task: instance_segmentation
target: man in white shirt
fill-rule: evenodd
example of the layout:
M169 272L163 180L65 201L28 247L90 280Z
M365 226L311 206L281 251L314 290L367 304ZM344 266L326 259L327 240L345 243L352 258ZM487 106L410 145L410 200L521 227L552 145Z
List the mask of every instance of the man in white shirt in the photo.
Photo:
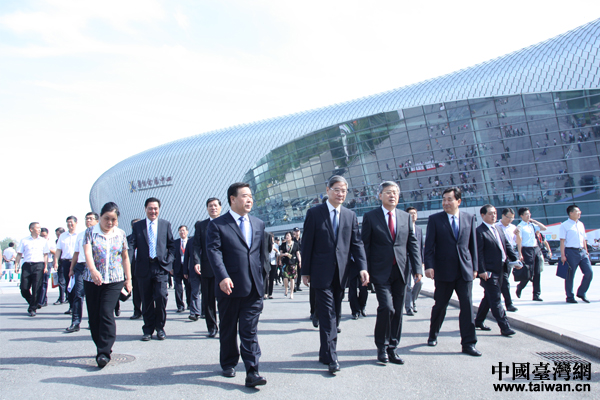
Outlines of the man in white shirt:
M68 231L63 233L58 239L54 261L54 269L58 272L59 284L59 298L53 305L58 305L69 301L66 290L69 279L69 274L71 262L74 255L77 236L76 228L77 224L77 218L74 216L69 216L66 221ZM65 313L66 314L71 314L71 306Z
M519 229L512 222L515 217L515 211L511 208L505 208L502 213L501 220L495 224L497 228L502 230L508 241L515 251L517 250L516 237ZM519 310L514 305L510 293L510 284L509 279L512 268L509 265L503 273L503 277L501 285L501 291L506 307L506 311L515 312Z
M570 219L561 224L559 232L561 259L562 263L568 263L569 269L565 282L566 302L575 304L578 300L575 300L573 291L574 277L578 265L584 275L577 291L577 297L586 303L591 302L586 298L586 293L589 287L593 277L593 273L587 247L585 228L580 220L581 212L577 205L571 205L566 208Z
M15 268L15 262L16 254L17 254L14 248L14 242L10 242L9 247L4 250L3 255L3 260L5 265L6 273L8 273L10 279L10 275L11 271ZM1 274L4 275L4 272Z
M27 301L29 305L28 312L31 317L36 316L37 304L37 293L42 281L42 276L47 270L47 262L49 250L47 240L40 236L41 229L38 222L32 222L29 226L31 235L21 240L18 247L16 260L17 272L22 258L23 260L21 282L20 286L22 295Z
M49 245L48 262L49 267L42 277L42 282L38 291L37 299L38 303L38 309L47 306L47 293L48 283L51 271L51 267L53 264L53 259L56 249L56 242L49 239L49 232L47 228L41 228L40 236L47 240ZM56 230L57 239L64 231L63 227Z

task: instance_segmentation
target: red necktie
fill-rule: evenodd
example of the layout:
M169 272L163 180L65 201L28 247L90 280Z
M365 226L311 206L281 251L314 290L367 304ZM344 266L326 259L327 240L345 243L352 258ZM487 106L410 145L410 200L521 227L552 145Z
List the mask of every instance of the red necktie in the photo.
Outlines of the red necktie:
M388 221L388 225L392 239L393 242L395 242L395 239L396 235L394 227L393 218L392 212L388 212L389 217Z

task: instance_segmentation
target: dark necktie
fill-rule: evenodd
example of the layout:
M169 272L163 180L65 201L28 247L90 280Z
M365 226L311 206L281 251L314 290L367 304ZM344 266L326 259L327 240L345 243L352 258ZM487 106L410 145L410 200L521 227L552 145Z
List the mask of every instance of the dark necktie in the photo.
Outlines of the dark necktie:
M389 217L388 220L388 225L392 239L392 242L395 242L395 239L396 235L394 227L393 218L392 212L388 212Z
M452 229L454 233L456 240L458 240L458 232L459 234L458 228L455 221L455 216L452 216Z
M337 209L334 209L333 212L334 213L333 220L333 225L334 237L337 242L337 234L338 234L337 230L338 226L337 217Z
M248 246L249 248L250 246L250 241L248 236L246 232L245 225L244 220L245 222L245 217L240 217L239 219L240 223L239 227L243 235Z

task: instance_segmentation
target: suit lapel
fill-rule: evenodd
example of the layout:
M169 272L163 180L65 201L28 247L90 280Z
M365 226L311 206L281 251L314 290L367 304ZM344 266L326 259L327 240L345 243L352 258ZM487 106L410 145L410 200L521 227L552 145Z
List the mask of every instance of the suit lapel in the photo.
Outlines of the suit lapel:
M247 248L248 246L246 240L239 226L231 214L229 212L227 213L228 219L228 223L230 227L238 236L242 242Z
M254 219L248 215L248 218L250 222L251 230L251 247L249 248L255 248L260 241L260 236L256 236L255 233L258 232L258 228Z
M442 212L443 224L446 228L449 233L451 238L455 239L456 242L457 240L453 230L450 224L448 215L446 212ZM460 226L462 226L462 224L460 220L459 221ZM460 236L460 227L459 229L459 238Z
M332 240L335 240L335 236L333 231L333 227L331 221L328 205L326 204L322 204L321 207L322 212L324 217ZM341 215L340 217L340 224L341 222ZM338 227L338 233L339 231L339 225Z
M391 232L390 233L388 222L388 218L383 213L381 209L380 210L377 214L377 217L382 225L381 225L386 233L387 233L387 237L389 238L390 242L392 241ZM396 225L398 220L397 212L396 215Z
M149 245L148 229L147 225L148 225L146 220L144 220L143 229L143 233L147 243Z

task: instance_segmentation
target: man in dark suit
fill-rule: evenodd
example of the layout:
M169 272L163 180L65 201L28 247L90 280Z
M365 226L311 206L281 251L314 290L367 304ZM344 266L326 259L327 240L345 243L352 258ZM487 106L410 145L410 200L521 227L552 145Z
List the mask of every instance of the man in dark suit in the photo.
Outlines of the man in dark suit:
M220 216L221 212L221 203L218 198L212 197L207 200L206 204L209 217L205 220L196 222L195 226L194 245L194 275L190 271L190 276L193 280L192 289L192 300L189 319L193 321L197 321L201 313L205 317L208 332L208 336L212 338L216 336L218 329L216 316L215 277L213 270L210 264L206 247L206 234L209 223ZM201 293L202 299L200 308L198 302L198 290L197 281L199 278L201 285Z
M411 286L411 281L413 281L412 275L410 273L407 279L407 285L405 303L406 315L412 316L417 312L416 301L420 293L423 283L422 279L416 280ZM424 255L424 244L422 232L422 228L416 225L416 222L418 218L418 213L416 207L408 207L405 211L411 215L413 230L417 239L419 249L419 253L421 257L421 268L423 267ZM408 259L409 266L409 270L413 270L414 268L410 259Z
M461 336L462 352L474 356L482 356L475 346L477 340L474 321L472 303L472 283L477 274L478 256L477 258L476 225L475 216L458 210L461 203L461 190L457 187L451 187L444 190L442 204L444 211L430 215L428 221L425 248L425 275L429 278L435 280L434 305L432 309L428 345L433 346L437 345L437 338L444 319L447 307L452 294L455 290L460 304L459 324Z
M179 238L175 240L175 256L171 273L174 282L177 313L181 313L185 311L186 305L189 307L190 302L191 290L188 278L188 269L184 267L184 263L186 252L188 242L192 240L188 236L188 231L187 226L183 225L178 228ZM184 301L184 289L186 301Z
M501 330L501 334L508 337L517 333L511 329L501 302L501 288L504 275L508 268L508 261L517 261L518 255L505 236L502 230L495 225L497 217L497 211L492 205L486 204L479 210L483 221L476 229L478 254L478 274L481 285L484 289L484 296L479 306L475 321L475 327L485 331L492 330L484 322L490 309Z
M134 320L142 317L142 302L141 293L138 280L135 273L136 259L136 254L137 252L133 245L134 235L133 233L127 236L129 250L128 250L131 268L132 278L132 296L133 308L134 312L130 319ZM132 230L135 223L141 220L139 219L133 219L131 222Z
M367 286L369 278L364 250L360 235L356 214L343 206L347 194L348 186L346 179L336 175L329 179L326 190L328 197L327 202L309 209L305 218L301 253L303 261L302 274L304 285L311 285L315 290L317 311L320 330L320 342L319 361L328 365L329 372L333 374L340 370L336 349L337 339L337 316L340 312L342 299L347 282L349 269L347 267L351 254L360 272L362 284Z
M231 185L228 189L227 195L230 208L230 212L214 220L208 225L206 241L206 247L210 264L213 270L218 287L216 293L220 318L220 361L223 377L235 377L235 368L239 360L240 353L246 369L245 386L252 387L266 384L266 379L259 375L259 360L261 352L257 337L257 327L260 314L263 308L263 257L264 223L259 219L248 215L253 205L252 193L247 183L239 182ZM240 345L239 350L237 344L238 324L239 328Z
M132 247L137 251L136 258L136 275L142 296L142 311L144 320L142 341L149 341L156 330L158 340L164 340L166 336L164 329L166 320L167 286L168 275L172 269L175 251L173 236L170 222L158 218L160 207L160 201L152 197L146 200L145 204L146 218L134 224L133 229Z
M405 363L396 352L401 337L403 308L407 282L409 275L413 275L418 282L422 278L421 259L417 239L414 233L412 219L409 213L396 209L398 202L400 190L397 184L391 181L387 181L380 184L378 192L379 198L382 202L382 207L371 211L364 215L361 235L364 244L370 278L375 287L378 303L377 316L375 328L375 343L378 350L377 357L380 362L385 363L390 362L400 364ZM413 268L409 269L408 259Z

